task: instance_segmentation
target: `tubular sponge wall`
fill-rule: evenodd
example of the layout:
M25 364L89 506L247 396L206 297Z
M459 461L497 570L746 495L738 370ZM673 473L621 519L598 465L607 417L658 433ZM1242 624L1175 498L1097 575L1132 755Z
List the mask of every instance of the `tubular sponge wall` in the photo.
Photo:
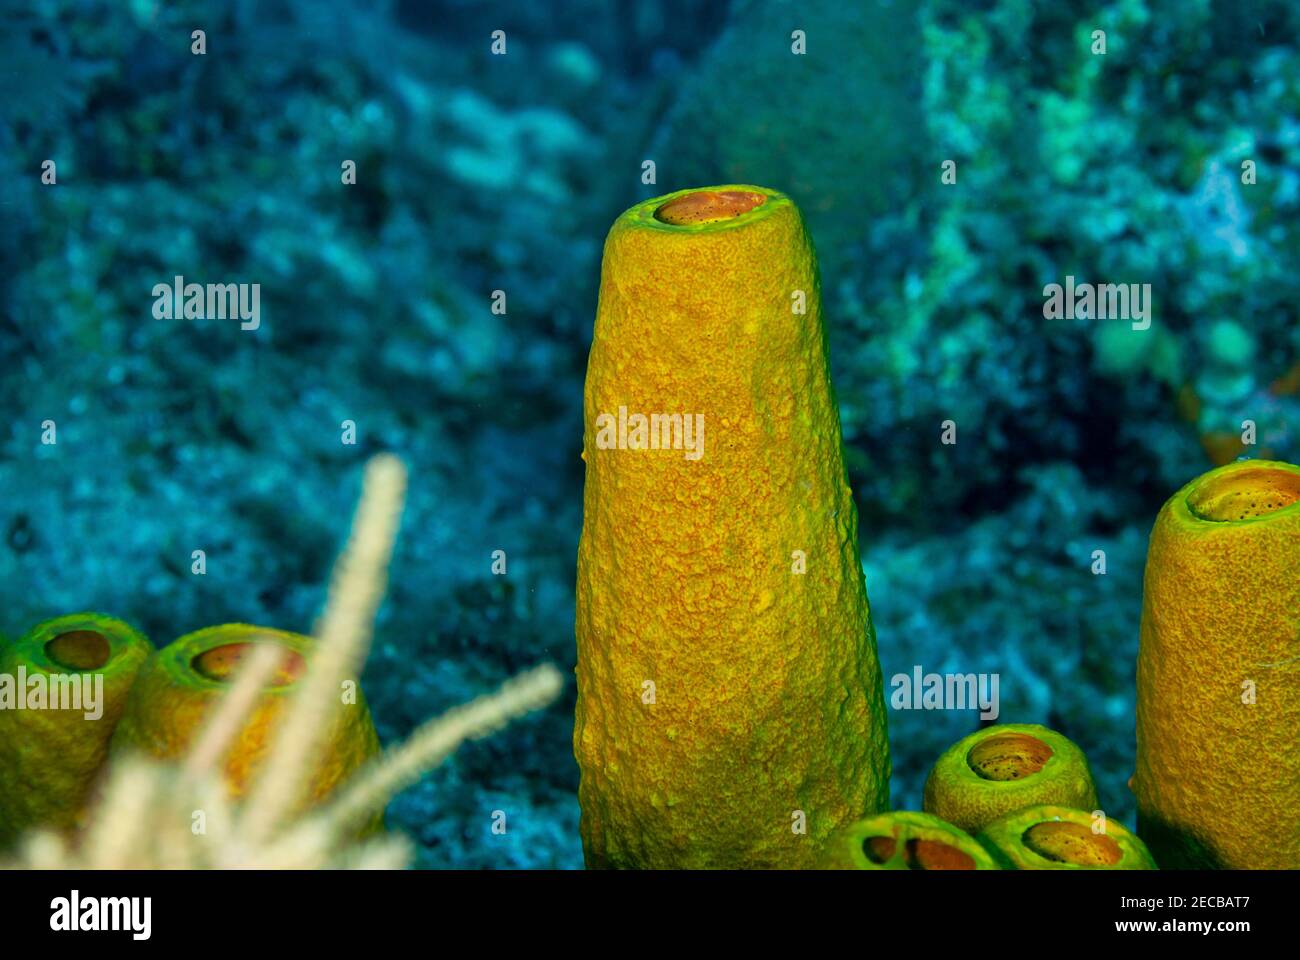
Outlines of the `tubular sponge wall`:
M1236 462L1207 472L1184 486L1165 503L1152 530L1146 568L1137 679L1137 764L1132 786L1138 803L1138 829L1162 868L1300 868L1300 750L1300 530L1300 467L1287 463L1256 460Z
M833 829L887 805L889 765L882 686L858 553L856 511L847 485L838 416L830 385L815 257L798 211L789 197L746 184L673 193L636 205L617 219L606 240L598 311L586 379L584 453L587 469L577 588L578 694L574 746L581 770L582 837L589 866L656 867L810 866ZM677 417L694 444L676 444L662 417Z

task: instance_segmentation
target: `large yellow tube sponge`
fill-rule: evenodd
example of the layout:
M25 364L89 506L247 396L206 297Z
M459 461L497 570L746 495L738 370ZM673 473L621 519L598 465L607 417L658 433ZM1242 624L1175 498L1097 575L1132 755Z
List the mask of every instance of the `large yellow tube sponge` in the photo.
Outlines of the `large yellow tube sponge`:
M796 206L781 193L745 184L678 192L639 204L618 217L605 243L599 305L586 379L584 453L587 471L577 585L578 696L574 743L580 771L581 834L591 867L811 867L834 829L887 806L889 763L882 685L858 552L856 511L846 479L838 414L830 384L814 254Z
M223 778L232 797L243 797L252 785L273 744L276 728L306 666L311 637L248 624L225 624L187 634L157 652L141 670L111 745L114 755L135 750L153 758L174 760L184 757L255 644L270 643L283 647L284 655L277 673L253 705L222 764ZM316 758L296 809L302 810L322 800L362 765L380 753L380 746L366 702L357 686L341 691L332 709L320 756ZM382 827L382 814L366 825L366 831Z
M1162 867L1300 868L1300 584L1300 467L1282 462L1240 461L1208 472L1180 489L1162 508L1151 535L1146 568L1137 681L1137 763L1132 785L1137 800L1139 832Z
M38 624L13 644L0 644L0 850L14 842L19 835L31 828L66 830L76 827L108 753L109 743L137 673L153 648L141 634L119 619L88 612L58 617Z

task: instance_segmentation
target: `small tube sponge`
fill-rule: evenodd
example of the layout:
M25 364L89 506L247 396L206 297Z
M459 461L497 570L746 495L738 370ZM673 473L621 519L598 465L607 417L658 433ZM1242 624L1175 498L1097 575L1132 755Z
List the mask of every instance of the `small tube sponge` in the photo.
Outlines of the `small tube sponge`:
M839 419L831 386L815 256L798 210L786 195L754 185L726 185L679 192L638 204L616 219L605 243L599 302L585 385L584 512L576 591L577 699L574 747L580 770L581 829L587 866L659 868L811 867L830 833L846 821L887 808L890 769L883 690L857 543L857 513L847 481Z
M922 812L896 811L876 815L853 823L834 834L824 851L819 866L824 869L871 870L988 870L1000 869L988 852L969 834L937 817Z
M1158 869L1145 845L1139 838L1116 821L1106 819L1103 830L1094 829L1098 822L1092 812L1051 805L1040 805L1016 811L987 825L976 837L1004 869L1039 870L1152 870Z
M134 750L162 760L183 758L241 664L257 643L274 643L285 649L284 659L233 742L221 769L231 797L242 797L253 782L272 743L276 725L305 667L312 640L308 636L246 624L226 624L203 629L182 637L157 652L141 670L111 744L113 755ZM380 752L380 744L364 697L358 686L354 698L339 697L321 755L306 784L299 811L320 802L357 769ZM364 827L366 834L382 827L382 812Z
M1098 802L1093 778L1084 753L1070 740L1044 726L1033 724L1001 724L980 729L954 744L940 756L929 774L924 789L923 809L974 834L992 821L1014 810L1047 803L1093 810Z
M10 845L26 830L36 828L67 830L76 828L108 752L110 739L121 715L135 677L153 649L148 640L124 621L100 614L87 612L57 617L38 624L13 644L0 645L0 849ZM41 688L47 692L36 705L32 699ZM84 695L89 694L96 702L88 705Z
M1300 869L1300 636L1300 465L1247 459L1214 469L1189 482L1163 505L1151 533L1146 566L1137 677L1137 763L1132 785L1138 808L1138 830L1164 868Z

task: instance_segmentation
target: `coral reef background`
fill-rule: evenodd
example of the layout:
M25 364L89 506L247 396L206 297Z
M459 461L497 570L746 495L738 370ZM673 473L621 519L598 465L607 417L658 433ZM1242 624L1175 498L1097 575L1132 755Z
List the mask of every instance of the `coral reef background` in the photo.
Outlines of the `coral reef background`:
M1132 825L1134 671L1146 536L1163 499L1211 464L1236 456L1240 420L1258 422L1256 455L1300 459L1300 47L1300 7L1261 0L1115 0L1111 3L931 0L914 5L680 0L537 2L43 0L0 12L0 630L10 635L68 610L101 609L138 626L159 644L206 625L240 620L307 632L368 455L392 449L412 467L409 502L364 684L383 742L543 659L572 668L574 559L581 522L581 398L604 232L636 200L709 182L758 182L789 192L806 212L823 264L823 300L883 672L998 672L1002 722L1042 722L1076 741L1089 757L1106 812ZM392 804L388 822L415 838L420 866L580 866L570 688L554 707L466 748ZM980 724L975 712L889 711L896 805L918 808L925 773L942 749ZM1042 287L1069 275L1091 282L1152 283L1152 328L1134 332L1126 321L1043 318ZM262 328L244 332L234 320L155 320L151 289L178 274L193 282L260 283ZM507 31L508 55L490 55L491 31ZM790 54L793 29L807 31L808 54ZM941 422L957 422L958 444L939 444ZM1094 29L1107 31L1106 56L1088 52ZM191 54L191 30L206 30L207 54ZM340 163L356 161L356 186L340 184ZM1241 161L1258 163L1258 183L1241 184ZM57 422L58 444L40 443L42 421ZM44 160L57 161L57 185L39 182ZM957 184L940 183L942 161L957 161ZM492 575L492 551L506 551L508 574ZM357 444L340 443L342 421L356 422ZM492 291L506 291L507 314L492 313ZM510 829L494 835L492 811L505 810ZM191 552L202 549L208 572L191 574ZM656 161L656 183L641 183L643 161ZM1106 575L1092 573L1094 550L1106 551ZM853 38L897 38L879 50Z

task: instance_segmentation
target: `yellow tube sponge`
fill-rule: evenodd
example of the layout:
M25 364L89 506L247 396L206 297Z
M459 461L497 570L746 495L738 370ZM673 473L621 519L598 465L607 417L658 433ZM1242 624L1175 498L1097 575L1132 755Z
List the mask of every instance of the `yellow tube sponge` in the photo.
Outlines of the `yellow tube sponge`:
M1138 805L1138 830L1163 868L1300 868L1300 625L1300 466L1273 461L1240 461L1209 471L1186 485L1165 503L1152 529L1146 566L1137 679L1137 763L1132 785Z
M273 741L275 729L305 668L312 639L299 634L244 624L227 624L203 629L182 637L157 652L141 670L112 743L113 755L134 750L159 759L182 759L235 676L236 669L257 643L274 643L284 648L284 658L270 685L265 687L223 761L222 772L231 797L242 797L251 786ZM340 692L321 753L304 787L299 809L305 809L327 796L354 771L380 752L380 744L364 697L358 688ZM366 825L368 831L382 826L382 814Z
M42 622L12 644L0 645L0 849L9 845L24 831L39 827L64 831L76 827L108 753L109 743L135 677L152 650L148 640L122 620L90 612L67 615Z
M605 243L599 305L586 378L584 452L586 481L577 584L578 697L573 747L581 769L581 828L587 865L594 867L810 867L835 828L886 808L890 770L881 679L858 550L856 511L847 482L838 414L830 383L815 256L796 206L781 193L747 184L683 191L638 204L617 219Z

